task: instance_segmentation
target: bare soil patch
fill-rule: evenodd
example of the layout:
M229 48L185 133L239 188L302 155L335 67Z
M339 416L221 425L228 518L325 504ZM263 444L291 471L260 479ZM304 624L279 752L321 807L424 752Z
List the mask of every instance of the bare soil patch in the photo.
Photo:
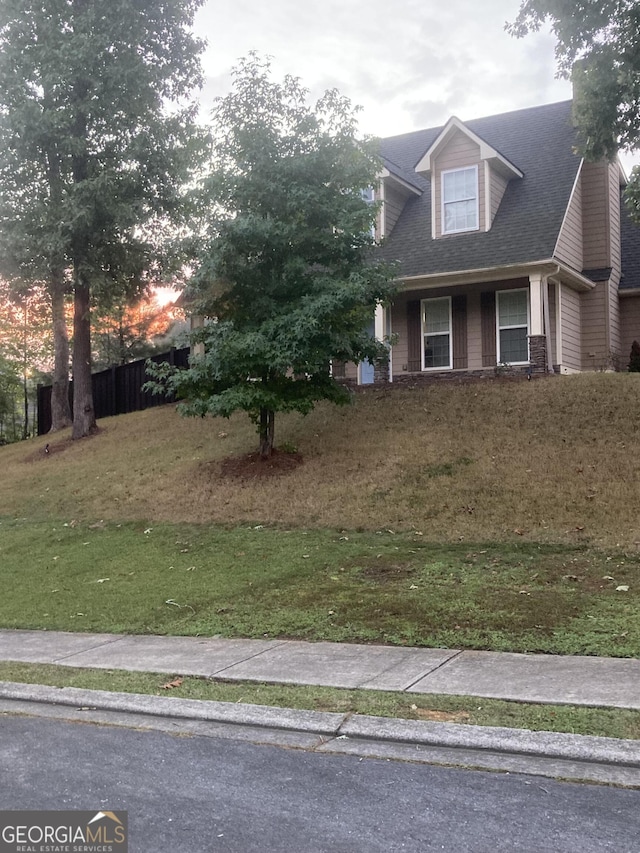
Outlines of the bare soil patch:
M263 459L258 452L232 457L222 460L219 467L220 476L229 479L245 481L250 481L282 476L298 468L304 461L302 455L296 452L290 452L274 449L271 456L267 459Z
M470 714L463 711L451 712L418 708L414 708L412 712L420 719L437 722L445 722L464 723L468 722L470 718Z

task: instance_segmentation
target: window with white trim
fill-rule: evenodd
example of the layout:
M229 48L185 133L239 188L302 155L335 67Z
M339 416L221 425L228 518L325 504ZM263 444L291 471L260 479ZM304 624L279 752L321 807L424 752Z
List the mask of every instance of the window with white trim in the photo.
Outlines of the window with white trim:
M529 347L528 343L529 327L529 294L527 289L518 290L498 291L496 295L497 329L497 343L498 363L518 364L529 363Z
M448 234L479 229L478 167L475 165L467 168L443 171L441 177L442 201L442 234Z
M422 339L422 370L443 369L448 369L452 367L451 301L449 297L422 300L421 305Z

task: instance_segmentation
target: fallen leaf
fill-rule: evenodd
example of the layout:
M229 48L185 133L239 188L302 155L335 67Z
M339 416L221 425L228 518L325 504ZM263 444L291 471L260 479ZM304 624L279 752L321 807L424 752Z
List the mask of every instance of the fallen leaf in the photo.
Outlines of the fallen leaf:
M419 718L439 722L463 722L469 719L469 714L463 711L455 712L435 711L437 710L421 709L419 708L414 711Z
M179 687L183 684L184 679L182 677L178 677L170 682L168 682L162 685L162 689L170 690Z

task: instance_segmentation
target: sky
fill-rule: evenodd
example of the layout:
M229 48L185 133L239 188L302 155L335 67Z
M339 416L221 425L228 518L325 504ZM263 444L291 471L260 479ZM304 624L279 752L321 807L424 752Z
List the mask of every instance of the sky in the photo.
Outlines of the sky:
M275 75L279 78L288 73L300 78L314 101L327 89L335 87L363 110L360 114L360 132L377 136L388 136L443 124L454 114L463 121L507 111L570 99L571 83L555 77L554 39L548 29L518 41L504 32L505 23L516 18L520 0L368 0L367 4L354 0L206 0L196 19L196 33L209 42L203 60L206 81L201 97L202 109L208 113L216 96L223 96L231 89L231 68L252 50L271 56ZM622 158L628 173L632 164L640 161L640 153Z

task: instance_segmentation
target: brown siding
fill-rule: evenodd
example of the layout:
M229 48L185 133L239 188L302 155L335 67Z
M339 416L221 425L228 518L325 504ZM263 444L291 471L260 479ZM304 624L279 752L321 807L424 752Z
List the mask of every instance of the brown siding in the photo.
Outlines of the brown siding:
M582 169L583 241L583 269L598 269L610 266L609 223L608 184L608 165L603 162L594 163L584 162Z
M607 320L608 282L598 282L593 290L581 294L582 347L582 369L587 370L600 370L608 368L610 357L607 330Z
M577 271L581 271L585 268L583 262L583 229L582 220L583 216L582 201L582 182L579 177L564 220L555 251L555 256L561 261L567 264Z
M491 215L491 225L494 220L508 184L507 179L493 170L494 169L490 169L490 193Z
M562 366L574 370L580 370L582 366L581 351L581 308L580 295L561 283L560 288L560 305L562 332Z
M497 364L496 339L495 291L490 291L481 293L482 346L482 362L484 367L493 366Z
M409 373L422 370L421 337L421 325L420 300L412 300L407 303L407 310L406 314L407 322L407 366Z
M452 321L453 369L467 369L468 365L467 334L467 299L465 294L461 294L452 297Z
M384 217L385 231L382 236L388 237L392 231L401 213L405 203L405 196L393 187L387 182L384 187Z
M620 176L619 165L617 161L609 165L609 211L610 233L611 263L612 271L609 286L609 347L610 353L615 362L625 354L621 352L622 338L618 287L620 279L621 265L621 236L620 209L621 199Z
M468 369L473 370L477 370L483 368L482 353L482 327L480 297L480 291L474 290L468 294L467 301L467 326L468 348Z
M485 202L484 169L480 159L480 147L459 130L452 137L447 144L437 155L434 166L432 182L432 196L434 208L436 231L436 237L442 236L441 181L442 172L450 169L463 168L478 165L479 224L481 230L485 230L485 221L484 208Z
M625 297L620 300L621 324L621 363L622 369L626 369L628 365L631 346L634 340L640 342L640 295L637 296Z
M345 365L344 374L344 378L349 380L358 381L358 367L355 363L351 362L347 362Z
M391 324L396 342L393 347L392 354L392 367L394 374L403 373L407 368L408 353L407 344L407 314L406 303L407 297L400 293L395 300L391 308Z

